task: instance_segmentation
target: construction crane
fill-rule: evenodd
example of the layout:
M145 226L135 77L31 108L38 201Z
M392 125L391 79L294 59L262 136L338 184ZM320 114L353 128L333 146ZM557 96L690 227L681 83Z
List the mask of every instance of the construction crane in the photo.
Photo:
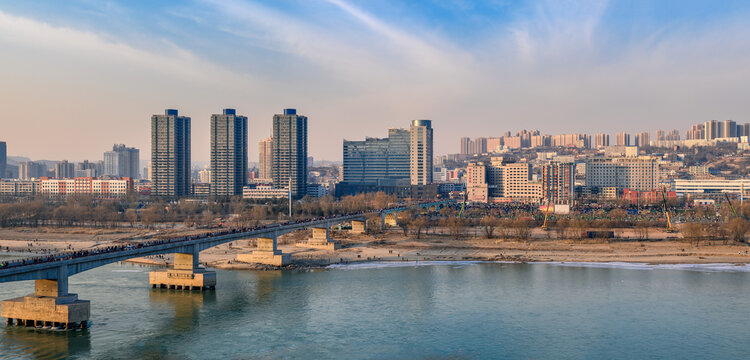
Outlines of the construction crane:
M729 196L728 197L728 193L724 193L727 201L729 205L732 212L736 218L742 218L746 220L747 220L747 216L746 218L743 213L742 217L741 215L737 213Z
M541 229L545 231L549 231L549 227L547 225L548 218L549 214L549 210L551 205L551 197L548 202L547 206L545 210L545 215L544 222L541 228Z
M665 231L668 233L673 233L677 231L673 226L671 220L667 206L666 193L664 189L662 188L663 205L663 209L667 222L668 227Z
M463 202L461 206L461 208L459 212L458 217L461 218L467 201L468 195L468 189L464 191L464 197Z
M735 217L739 217L738 214L735 209L728 195L728 193L724 193L727 201L730 207L730 208L733 213Z

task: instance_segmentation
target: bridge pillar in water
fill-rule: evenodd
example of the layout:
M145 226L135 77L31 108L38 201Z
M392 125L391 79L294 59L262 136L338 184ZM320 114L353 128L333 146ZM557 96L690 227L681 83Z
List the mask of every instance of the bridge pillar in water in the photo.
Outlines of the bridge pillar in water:
M283 254L282 251L277 249L277 237L271 238L257 238L257 250L249 254L237 254L237 261L247 263L255 263L276 266L283 266L291 263L291 254Z
M204 269L199 266L199 251L196 245L193 245L190 253L175 253L174 258L174 265L172 269L162 269L149 272L149 284L154 288L164 288L184 290L201 290L214 289L216 285L216 272Z
M313 227L312 230L312 237L306 242L300 242L296 244L296 246L303 247L327 250L336 250L341 248L341 241L334 241L330 236L330 231L328 227Z
M26 296L5 300L0 304L0 316L5 318L8 325L16 325L20 326L64 329L87 328L90 315L90 300L79 300L77 294L68 293L68 285L67 264L59 267L56 279L47 279L35 280L35 292Z
M351 233L356 234L362 234L366 233L366 221L364 220L360 221L358 220L352 220L351 224L352 228Z

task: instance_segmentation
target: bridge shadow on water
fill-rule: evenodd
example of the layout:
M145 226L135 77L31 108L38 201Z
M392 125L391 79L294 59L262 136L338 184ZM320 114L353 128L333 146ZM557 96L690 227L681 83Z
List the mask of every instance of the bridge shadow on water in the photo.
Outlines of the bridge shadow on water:
M73 331L52 331L45 329L34 329L11 326L6 326L1 330L2 336L0 339L0 358L5 358L3 354L24 354L21 356L37 359L61 359L68 358L73 355L84 356L91 351L91 343L90 330L86 329Z

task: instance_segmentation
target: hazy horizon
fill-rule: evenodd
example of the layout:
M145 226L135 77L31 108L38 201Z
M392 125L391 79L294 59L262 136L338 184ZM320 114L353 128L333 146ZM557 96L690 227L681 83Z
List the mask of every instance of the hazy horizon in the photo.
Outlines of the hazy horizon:
M433 119L436 154L458 153L460 137L498 136L507 131L538 129L545 133L609 133L679 129L681 137L690 125L713 119L750 122L747 84L750 79L749 3L740 1L705 2L695 1L487 1L437 0L420 2L323 0L317 1L290 0L270 2L227 0L137 2L93 0L19 2L0 0L0 72L4 84L0 97L0 117L9 155L52 160L96 160L116 142L139 148L143 160L150 155L150 117L172 107L192 118L192 158L197 162L209 160L209 116L229 107L250 118L249 157L257 160L257 141L270 135L272 116L290 107L309 118L309 154L319 160L341 161L342 141L387 136L388 127L407 128L412 119Z

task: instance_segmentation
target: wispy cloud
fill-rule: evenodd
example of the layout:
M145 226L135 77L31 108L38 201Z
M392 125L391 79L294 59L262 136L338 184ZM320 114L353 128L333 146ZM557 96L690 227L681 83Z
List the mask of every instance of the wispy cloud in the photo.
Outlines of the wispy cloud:
M15 16L0 11L0 41L24 47L48 49L58 53L76 54L84 58L89 57L104 57L108 61L146 68L177 77L203 81L216 81L222 78L230 79L235 76L224 69L199 58L190 51L179 47L168 41L164 40L154 43L152 49L142 49L134 47L122 42L118 42L94 33L63 27L53 26L46 23L23 17Z

